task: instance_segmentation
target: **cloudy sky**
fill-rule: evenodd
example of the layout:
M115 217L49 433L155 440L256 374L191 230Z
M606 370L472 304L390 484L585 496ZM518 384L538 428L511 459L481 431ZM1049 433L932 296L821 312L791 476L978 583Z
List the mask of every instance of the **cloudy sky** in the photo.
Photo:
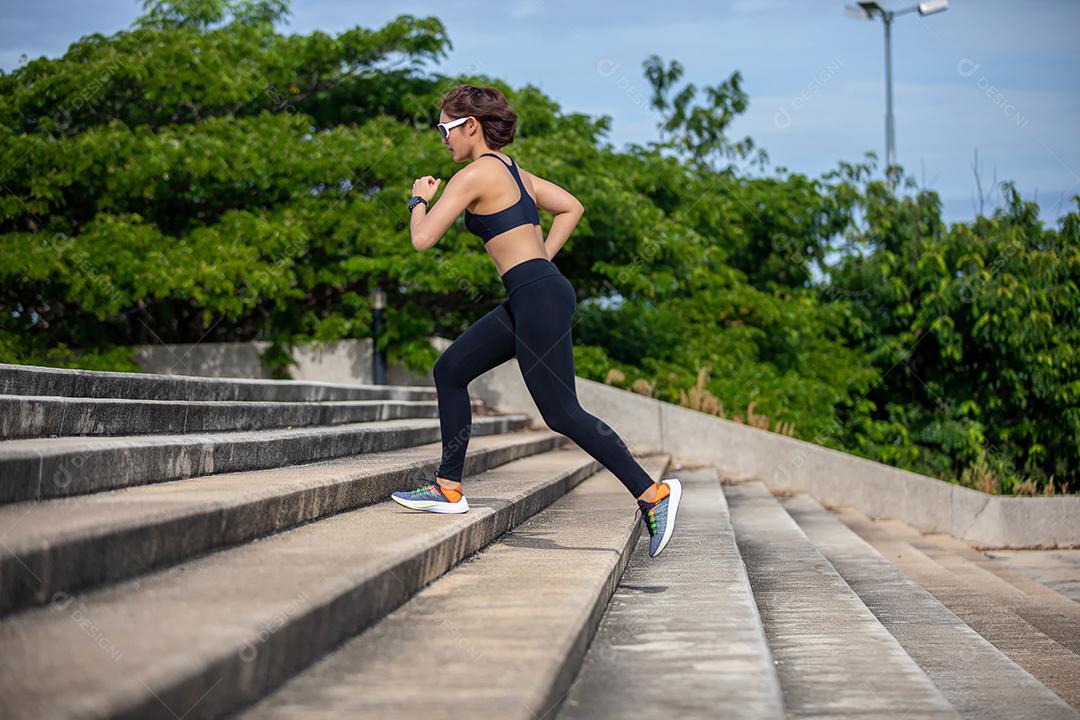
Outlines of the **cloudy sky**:
M657 139L657 116L648 108L649 86L642 73L642 61L652 53L684 65L683 81L702 87L719 84L739 69L750 97L750 109L733 124L733 138L749 136L769 153L771 164L814 177L837 167L838 161L859 162L870 149L884 159L883 24L845 17L843 0L679 0L613 3L590 0L420 1L294 0L285 31L303 33L317 29L334 34L353 26L378 27L399 14L440 17L455 47L436 70L448 74L474 69L518 87L535 84L569 111L611 115L614 128L608 140L616 146ZM975 154L985 190L996 180L1013 180L1025 199L1037 201L1048 226L1075 205L1069 196L1080 193L1080 45L1074 38L1080 23L1080 1L1063 0L951 0L949 11L925 17L912 13L895 19L893 34L894 95L897 160L919 183L940 193L948 222L971 221L976 205ZM0 7L0 67L9 72L29 57L61 55L71 41L87 33L109 34L128 27L143 10L137 0L34 0L4 0ZM985 213L1002 204L1000 194L992 191L986 201ZM890 9L907 8L908 2L883 2Z

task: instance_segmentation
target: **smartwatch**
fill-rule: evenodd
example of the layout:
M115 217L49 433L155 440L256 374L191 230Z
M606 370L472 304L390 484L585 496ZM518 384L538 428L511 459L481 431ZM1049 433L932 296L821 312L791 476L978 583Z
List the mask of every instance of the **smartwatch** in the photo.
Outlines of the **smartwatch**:
M418 195L414 195L409 199L408 204L408 208L410 212L420 203L424 203L425 207L429 207L427 200Z

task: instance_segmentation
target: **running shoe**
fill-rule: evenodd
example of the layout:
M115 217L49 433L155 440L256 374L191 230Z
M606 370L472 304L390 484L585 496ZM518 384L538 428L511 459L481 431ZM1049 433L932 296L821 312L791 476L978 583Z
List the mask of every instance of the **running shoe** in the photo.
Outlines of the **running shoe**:
M652 503L638 499L639 508L642 514L642 519L650 535L649 555L654 558L665 549L674 531L676 515L682 495L681 482L676 478L670 478L661 481L660 485L667 485L668 492L658 501Z
M413 490L405 491L398 491L391 494L391 498L399 504L408 508L439 513L463 513L469 511L469 506L464 494L451 490L449 494L458 496L456 500L451 500L447 493L438 482L429 480L423 483Z

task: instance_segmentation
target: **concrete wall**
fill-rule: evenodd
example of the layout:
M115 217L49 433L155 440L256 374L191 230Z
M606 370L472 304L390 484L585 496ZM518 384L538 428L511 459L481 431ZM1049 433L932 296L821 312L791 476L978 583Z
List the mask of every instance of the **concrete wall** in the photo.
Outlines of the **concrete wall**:
M944 532L978 546L1007 548L1080 547L1080 496L1042 497L995 496L765 430L643 396L579 377L576 386L583 408L609 423L633 451L668 451L677 461L712 465L729 478L760 480L772 488L809 493L823 503L851 506L871 516L898 519L924 532ZM478 378L470 387L470 393L501 409L532 414L538 423L542 421L522 379L515 359Z
M639 395L579 377L575 385L583 408L607 422L634 452L664 451L686 464L710 464L731 478L761 480L772 488L807 492L824 503L851 506L873 517L897 518L924 532L944 532L978 546L1010 548L1037 547L1080 547L1080 496L1026 498L994 496L775 433ZM259 366L257 354L267 343L204 343L196 345L163 345L143 347L139 360L146 371L230 377L267 377ZM349 383L371 382L370 341L349 340L320 349L297 352L299 367L292 370L294 379ZM471 394L501 411L529 413L536 425L545 424L524 383L516 360L511 360L476 379L469 388ZM420 376L396 367L387 368L388 383L432 385L431 373ZM444 349L450 341L433 337L436 348Z
M140 346L134 358L146 372L214 377L271 378L271 373L262 367L258 354L271 344L266 341L229 343L164 344ZM371 340L350 340L298 349L293 354L299 365L290 367L291 379L340 383L372 383L372 363ZM394 385L434 385L430 370L425 374L415 374L395 365L386 368L386 383ZM450 341L435 337L436 347L442 347Z

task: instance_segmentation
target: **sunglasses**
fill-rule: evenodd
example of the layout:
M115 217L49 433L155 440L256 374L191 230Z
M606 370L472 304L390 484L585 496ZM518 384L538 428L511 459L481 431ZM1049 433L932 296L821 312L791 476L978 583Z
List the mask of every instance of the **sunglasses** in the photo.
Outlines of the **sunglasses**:
M447 138L449 134L449 130L467 121L472 116L468 116L446 123L438 123L437 126L443 139Z

